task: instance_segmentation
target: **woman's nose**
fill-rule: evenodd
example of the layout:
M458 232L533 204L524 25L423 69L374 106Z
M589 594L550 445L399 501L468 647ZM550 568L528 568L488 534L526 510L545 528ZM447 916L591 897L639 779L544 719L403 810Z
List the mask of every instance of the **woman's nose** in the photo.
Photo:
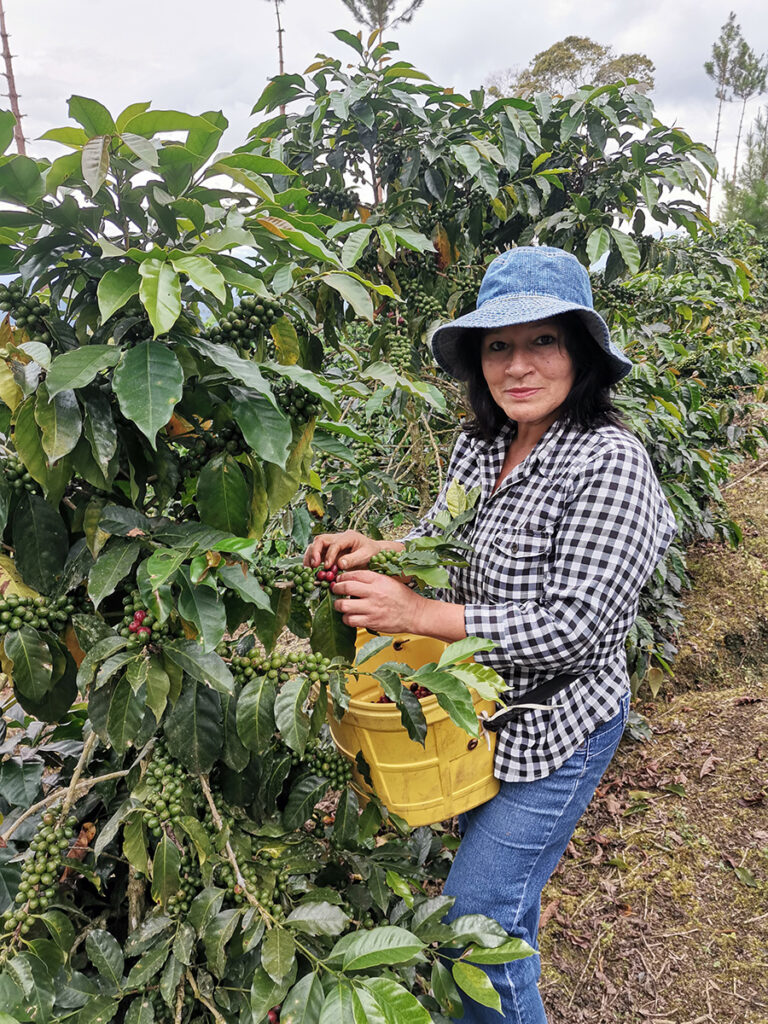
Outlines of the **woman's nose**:
M528 353L524 350L514 348L510 350L506 364L505 371L507 375L516 377L526 374L531 368L531 360Z

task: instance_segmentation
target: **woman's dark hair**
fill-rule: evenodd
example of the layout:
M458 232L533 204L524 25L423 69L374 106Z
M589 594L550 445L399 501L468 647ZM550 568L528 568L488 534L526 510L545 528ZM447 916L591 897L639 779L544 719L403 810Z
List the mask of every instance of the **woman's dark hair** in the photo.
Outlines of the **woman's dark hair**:
M618 411L613 403L611 394L612 372L608 356L591 335L577 313L568 313L550 318L564 327L564 343L573 363L575 374L574 383L563 405L558 420L569 426L576 426L586 430L609 425L626 428ZM472 415L464 429L471 436L491 441L507 421L507 416L493 399L482 371L481 360L483 329L467 330L468 336L460 350L468 401Z

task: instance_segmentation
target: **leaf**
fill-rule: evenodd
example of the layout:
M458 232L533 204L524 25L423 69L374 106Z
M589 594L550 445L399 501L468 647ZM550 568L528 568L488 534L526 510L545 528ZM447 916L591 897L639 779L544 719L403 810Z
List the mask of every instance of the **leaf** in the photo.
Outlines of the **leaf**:
M369 991L375 999L378 1007L383 1011L387 1024L431 1024L432 1018L429 1012L410 992L392 978L383 976L365 980L359 987L363 987Z
M310 643L312 650L320 653L330 659L339 657L351 665L354 661L356 651L355 646L356 630L343 622L341 614L333 608L334 598L329 590L319 603L313 621Z
M357 794L350 786L343 791L337 807L332 835L334 841L338 843L341 848L348 848L350 844L357 843L359 831L359 805Z
M171 262L175 270L188 276L193 283L206 290L221 302L226 300L227 292L225 280L221 272L206 256L177 256L171 256Z
M328 788L327 780L319 776L310 774L300 776L291 789L286 805L283 811L283 822L286 829L296 829L302 826L311 816L313 810Z
M245 601L253 604L262 609L267 610L271 608L269 598L255 578L251 574L244 571L245 567L237 563L233 565L220 565L217 570L218 578L229 588L233 590Z
M586 247L591 266L595 264L610 250L611 235L607 228L603 227L598 227L592 231L588 237Z
M509 937L501 925L493 919L480 914L470 914L455 918L449 925L453 938L444 944L454 947L475 943L487 948L497 948L507 941Z
M145 341L128 350L114 373L113 382L114 391L124 415L136 425L156 450L156 437L158 430L169 422L175 407L182 395L184 377L182 368L175 354L166 346L153 341Z
M168 956L168 952L171 940L167 939L144 954L131 969L126 980L126 987L141 989L149 979L153 978L163 966ZM158 847L165 841L171 842L165 836Z
M284 468L289 455L292 438L291 420L267 398L257 393L230 386L232 398L231 404L234 418L241 430L244 438L250 449L261 459Z
M283 684L274 702L274 712L275 722L285 744L301 756L304 752L309 735L310 725L309 716L302 710L310 688L310 679L306 676L299 675Z
M357 652L354 664L359 667L392 644L392 636L374 636L363 645Z
M118 680L111 692L107 712L106 731L110 742L117 752L122 753L135 741L142 723L144 712L144 701L140 695L135 694L128 679L124 677Z
M51 650L37 630L27 625L23 625L19 630L7 632L4 641L5 656L11 660L13 668L13 683L21 692L35 702L42 700L52 687L54 681L53 674L53 660Z
M218 693L196 681L185 680L182 692L164 726L169 752L194 774L208 774L221 753L223 740L222 733L221 704Z
M123 307L134 295L138 294L141 281L138 267L133 261L125 263L116 269L106 271L100 280L97 289L97 299L102 322L106 322L115 312Z
M90 98L78 95L72 95L68 101L69 116L83 126L87 137L92 137L96 135L111 134L117 131L115 124L107 108L99 102Z
M130 572L141 550L140 545L133 541L117 538L113 538L99 555L88 576L88 594L97 608L104 598L114 593L118 585Z
M340 908L324 901L310 902L298 906L285 918L285 925L297 931L316 936L331 936L340 934L347 926L350 920L347 914Z
M478 964L502 964L533 955L538 955L538 951L534 949L524 940L517 938L511 938L498 946L488 949L473 945L468 948L464 955L465 959Z
M50 401L45 383L38 388L35 409L35 418L42 431L42 445L47 457L49 466L53 466L56 462L75 448L82 431L82 420L78 403L74 391L70 390L60 391Z
M270 333L275 344L275 350L278 363L285 365L292 365L298 363L301 353L300 344L295 327L287 316L283 316L270 326Z
M352 307L357 316L372 322L374 313L373 304L370 294L362 284L354 278L340 273L327 273L321 275L321 279L340 294L345 301Z
M211 652L205 653L196 641L179 639L163 645L163 653L166 658L181 669L194 680L207 685L224 694L233 695L235 691L234 679L227 665L217 654Z
M264 676L257 675L248 682L239 695L236 710L236 722L238 735L245 747L258 753L265 751L271 741L275 729L274 710L276 687L273 681Z
M462 962L456 962L452 968L452 974L455 982L462 990L474 1000L482 1005L490 1007L502 1013L500 996L493 986L487 974L478 967Z
M121 990L124 968L124 960L122 951L118 942L109 932L103 929L93 929L87 933L85 944L87 954L91 962L96 969L104 985L110 990Z
M467 659L482 651L489 651L494 649L496 645L494 641L475 637L467 637L446 646L437 664L438 669Z
M617 229L611 228L610 231L612 237L630 274L635 274L640 270L641 256L640 251L635 241L628 235Z
M325 997L323 987L317 974L311 972L304 975L286 995L283 1000L280 1011L280 1018L281 1024L316 1024L319 1019Z
M196 494L197 505L201 521L226 533L243 537L248 535L250 523L250 497L249 490L240 465L232 455L225 453L215 457L206 464L199 475Z
M280 1005L286 993L294 983L297 971L295 967L290 970L290 974L277 984L260 965L253 972L250 993L250 1006L252 1014L252 1024L260 1024L265 1020L270 1009Z
M35 494L25 493L20 499L13 516L12 531L16 565L25 582L40 593L50 594L54 591L58 576L65 564L69 548L68 532L62 520L47 501Z
M336 978L327 992L323 1005L318 1024L355 1024L367 1020L358 996L345 978Z
M290 970L294 962L296 953L296 943L288 931L276 926L269 931L263 941L261 948L261 965L275 982L279 982L283 980Z
M411 932L398 926L382 926L366 931L360 931L345 936L336 943L329 955L329 961L341 961L343 970L360 970L382 965L406 963L425 948L426 944Z
M222 910L210 921L205 930L203 937L208 966L214 975L220 978L224 976L226 970L227 962L225 947L231 938L240 920L241 912L238 908Z
M153 899L164 907L167 905L168 899L178 891L181 883L180 872L180 855L176 846L167 835L163 835L158 843L152 863L152 886L151 890Z
M124 1024L155 1024L154 1008L151 1001L147 995L136 996L129 1005L124 1017Z
M53 398L61 392L83 387L91 382L104 370L116 365L120 358L120 350L112 346L102 345L86 345L79 348L57 355L53 360L47 373L45 382L49 397Z
M102 186L108 174L110 165L110 136L102 135L90 139L82 149L81 158L82 176L94 196Z
M170 264L158 259L150 258L142 261L139 267L141 279L139 294L140 298L154 329L154 337L168 332L176 322L181 312L181 287L178 274Z
M48 931L52 939L62 951L69 953L75 940L75 928L66 913L53 909L45 912L38 918Z
M196 626L199 636L203 643L203 652L211 652L220 643L226 630L226 609L217 591L206 585L196 585L191 582L188 568L184 567L175 575L179 588L178 611L182 618Z
M123 827L123 852L128 862L134 869L142 874L148 874L148 856L143 821L140 816L136 816Z

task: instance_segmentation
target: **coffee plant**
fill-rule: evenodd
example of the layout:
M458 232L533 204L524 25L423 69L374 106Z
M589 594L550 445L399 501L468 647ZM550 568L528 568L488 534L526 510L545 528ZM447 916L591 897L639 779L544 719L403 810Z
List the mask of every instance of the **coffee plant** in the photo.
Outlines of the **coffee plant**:
M71 97L71 124L44 135L67 150L53 160L0 156L0 311L0 525L1 661L11 683L0 726L0 1016L14 1022L261 1024L263 1020L413 1024L457 1017L462 991L493 1007L499 1001L481 967L533 953L485 917L444 920L452 901L438 893L456 843L442 828L410 830L374 797L364 801L350 782L368 769L345 762L331 745L326 719L349 705L345 679L391 642L378 636L358 652L328 593L335 567L307 571L300 556L313 531L355 525L391 533L445 492L449 510L434 537L418 539L385 560L391 571L438 589L467 554L466 533L479 495L464 495L445 479L444 460L460 424L460 389L433 370L426 341L431 323L471 309L486 262L506 246L538 239L608 263L595 291L637 366L622 390L623 409L650 451L687 539L709 533L738 539L717 503L718 488L732 459L760 444L761 369L759 255L749 238L712 236L692 193L702 189L713 160L707 148L657 121L649 99L628 84L580 90L571 97L497 100L445 91L395 55L396 44L335 33L360 56L357 67L324 55L306 74L275 77L254 106L263 119L233 152L216 151L227 120L216 110L193 115L133 104L115 117L95 99ZM480 662L488 644L469 638L426 666L391 660L372 673L416 743L428 730L419 698L432 694L459 727L478 733L470 688L493 700L503 683ZM636 683L671 657L685 567L679 547L652 581L630 652ZM644 233L646 214L696 236L662 243ZM0 144L12 140L12 117L1 113Z

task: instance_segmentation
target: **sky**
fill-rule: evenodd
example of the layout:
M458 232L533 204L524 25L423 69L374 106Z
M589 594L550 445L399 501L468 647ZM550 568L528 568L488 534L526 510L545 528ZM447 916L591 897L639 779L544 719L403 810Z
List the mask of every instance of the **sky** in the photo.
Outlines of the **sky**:
M277 73L276 22L272 0L99 0L3 0L24 124L31 155L55 155L51 145L34 141L49 128L68 123L67 98L76 93L99 99L115 114L132 102L150 99L154 108L176 108L192 113L221 108L231 123L223 148L239 145L254 122L250 110L270 76ZM494 71L526 65L533 55L568 35L584 35L620 52L643 52L656 64L656 86L652 96L660 120L686 130L695 140L713 144L716 109L714 86L702 68L730 10L734 9L746 40L759 54L768 50L768 3L764 0L648 0L634 5L607 0L539 0L535 3L516 3L512 0L425 0L411 22L393 31L402 57L428 73L437 84L466 92L483 84ZM334 28L358 29L341 0L283 0L280 7L283 22L286 72L302 72L317 52L345 56L349 51L330 34ZM732 172L739 110L736 103L725 104L718 155L724 171ZM762 103L768 103L768 95L747 104L745 131Z

